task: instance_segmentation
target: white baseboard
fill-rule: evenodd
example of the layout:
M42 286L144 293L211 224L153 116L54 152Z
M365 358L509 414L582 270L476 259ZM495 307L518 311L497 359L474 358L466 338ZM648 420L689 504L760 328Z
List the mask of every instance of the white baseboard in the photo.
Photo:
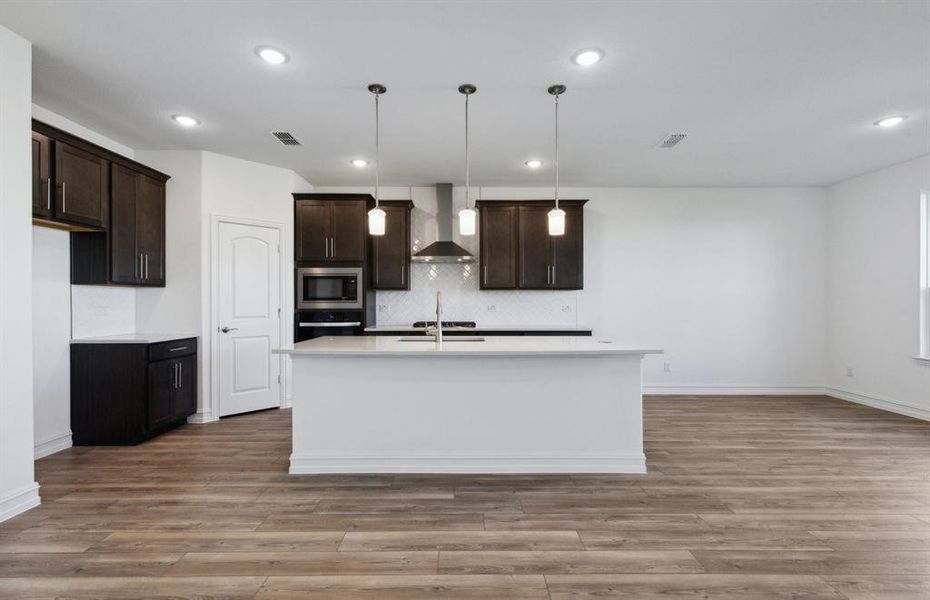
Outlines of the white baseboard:
M40 504L39 489L39 485L34 482L0 498L0 522L7 520Z
M283 409L292 408L293 404L293 396L286 396L280 407L281 408Z
M37 460L68 448L72 447L72 432L70 431L60 434L36 443L34 449L34 459Z
M764 385L724 385L677 385L663 386L643 385L643 391L644 395L823 395L825 392L823 387L814 385L802 386Z
M602 454L537 456L517 455L490 455L486 456L464 455L429 456L421 455L372 455L368 456L350 455L298 456L291 454L289 474L408 473L458 473L481 474L508 473L646 473L645 455L606 455Z
M911 417L924 420L930 421L930 409L914 406L910 404L900 402L868 395L838 388L829 387L824 389L825 394L835 398Z
M187 422L193 424L200 424L212 422L218 420L218 419L213 416L211 411L206 411L204 412L198 412L188 417Z

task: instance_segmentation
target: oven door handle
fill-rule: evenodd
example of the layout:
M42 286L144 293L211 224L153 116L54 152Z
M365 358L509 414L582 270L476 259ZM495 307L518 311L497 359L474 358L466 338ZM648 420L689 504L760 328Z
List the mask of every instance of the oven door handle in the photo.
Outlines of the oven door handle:
M356 327L361 325L361 322L320 322L316 323L312 322L300 322L298 326L303 328L320 327Z

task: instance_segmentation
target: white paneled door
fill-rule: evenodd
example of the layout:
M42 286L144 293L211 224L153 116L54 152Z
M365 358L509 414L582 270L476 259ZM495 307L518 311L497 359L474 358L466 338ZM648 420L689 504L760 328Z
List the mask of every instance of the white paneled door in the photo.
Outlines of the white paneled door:
M220 222L218 240L218 345L219 417L280 406L280 359L271 352L280 344L280 231L275 228L224 222Z

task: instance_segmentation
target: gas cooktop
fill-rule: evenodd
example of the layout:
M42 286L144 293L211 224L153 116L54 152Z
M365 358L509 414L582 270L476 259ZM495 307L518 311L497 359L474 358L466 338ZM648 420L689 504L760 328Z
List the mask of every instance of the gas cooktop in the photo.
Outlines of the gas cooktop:
M476 328L476 322L472 321L442 321L443 328ZM413 328L419 328L436 327L436 321L420 321L413 323Z

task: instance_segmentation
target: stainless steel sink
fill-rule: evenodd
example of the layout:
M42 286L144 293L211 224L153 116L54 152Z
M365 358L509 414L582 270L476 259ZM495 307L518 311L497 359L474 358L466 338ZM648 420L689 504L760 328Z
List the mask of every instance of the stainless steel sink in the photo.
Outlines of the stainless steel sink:
M486 338L477 336L448 336L443 338L443 344L459 342L484 342ZM435 344L436 341L434 336L406 336L396 339L400 342L427 342Z

